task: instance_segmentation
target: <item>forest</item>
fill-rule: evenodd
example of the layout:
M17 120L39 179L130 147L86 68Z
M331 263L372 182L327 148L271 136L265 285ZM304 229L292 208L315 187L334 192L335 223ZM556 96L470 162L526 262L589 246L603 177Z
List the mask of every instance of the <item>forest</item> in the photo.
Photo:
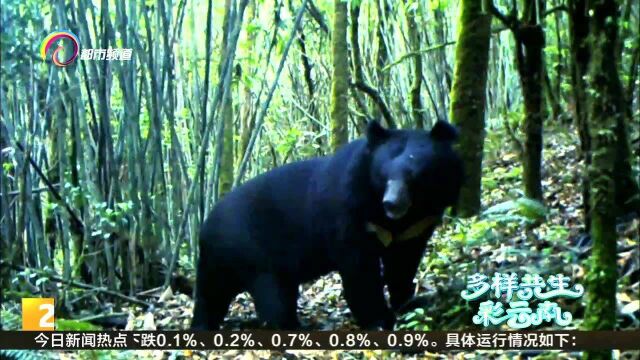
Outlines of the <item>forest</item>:
M458 139L454 146L463 164L464 179L457 202L447 210L427 244L412 286L421 303L397 317L396 329L429 331L484 328L472 320L480 304L460 296L472 274L511 273L569 277L569 286L584 285L583 297L558 299L558 306L573 315L565 329L636 331L640 329L640 5L636 0L165 0L126 1L110 0L4 0L0 6L0 330L21 329L21 298L55 298L55 327L59 330L165 330L189 328L193 314L201 226L218 201L250 179L288 163L335 153L349 142L365 136L371 120L388 129L429 130L440 121L456 126ZM301 286L297 313L306 327L317 330L358 329L343 293L341 276L334 272ZM278 358L284 355L271 351L147 352L95 350L63 354L67 358ZM232 301L223 328L238 329L256 323L256 308L251 295L244 291ZM286 353L293 359L365 359L402 358L403 354L390 351L308 351ZM640 351L540 352L526 356L542 359L638 359ZM523 358L519 351L479 351L467 354L411 354L412 358ZM1 350L0 358L43 358L42 353ZM559 324L544 323L533 330L560 329ZM506 323L491 328L508 329Z

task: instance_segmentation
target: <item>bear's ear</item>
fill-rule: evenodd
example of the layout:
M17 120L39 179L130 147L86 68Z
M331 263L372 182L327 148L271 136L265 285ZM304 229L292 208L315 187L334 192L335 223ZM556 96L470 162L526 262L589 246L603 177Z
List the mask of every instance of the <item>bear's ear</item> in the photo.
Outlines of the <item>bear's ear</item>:
M435 140L440 141L453 141L457 140L458 136L458 130L452 125L447 122L443 121L437 121L435 125L432 128L430 132L430 137Z
M387 140L390 135L389 131L381 126L379 122L375 120L370 120L367 127L366 135L367 141L370 146L376 146L382 143Z

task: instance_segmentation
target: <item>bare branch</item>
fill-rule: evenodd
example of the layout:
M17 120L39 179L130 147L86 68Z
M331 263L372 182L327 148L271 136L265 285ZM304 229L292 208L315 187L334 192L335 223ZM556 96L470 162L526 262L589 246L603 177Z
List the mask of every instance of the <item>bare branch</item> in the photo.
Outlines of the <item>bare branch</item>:
M358 89L366 94L371 97L374 102L376 103L383 115L389 127L393 128L397 127L393 119L390 111L388 107L382 98L378 90L367 84L363 82L356 82L351 84L350 86Z
M314 20L320 27L320 28L325 34L329 34L329 29L322 13L316 6L313 1L308 1L307 5L308 11L311 16Z
M500 12L495 6L492 0L485 0L486 8L490 14L491 14L499 20L500 20L505 27L511 29L509 30L515 31L516 27L515 26L514 19L512 16L508 16Z
M93 286L85 283L71 280L67 280L53 273L47 271L34 268L28 268L23 266L12 264L6 261L0 260L0 266L6 266L18 271L23 271L27 270L38 275L38 276L45 277L50 280L56 282L81 289L90 290L105 294L114 297L119 298L126 301L144 306L148 308L152 306L152 304L148 302L110 290L106 288Z
M554 7L550 9L545 11L542 15L542 18L544 18L549 15L553 13L563 11L568 13L569 12L569 8L565 5L563 4Z
M13 140L15 146L24 154L28 157L28 161L45 184L53 196L66 210L70 217L72 230L78 233L82 233L85 225L68 203L64 200L54 185L44 173L29 153L25 151L25 147L17 140ZM3 133L10 134L4 122L0 122Z

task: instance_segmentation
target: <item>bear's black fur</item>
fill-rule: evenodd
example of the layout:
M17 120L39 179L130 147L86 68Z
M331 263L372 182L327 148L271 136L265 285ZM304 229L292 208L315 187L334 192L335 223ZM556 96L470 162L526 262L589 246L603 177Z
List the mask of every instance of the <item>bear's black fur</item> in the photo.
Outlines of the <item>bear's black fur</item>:
M374 121L368 125L366 138L354 141L342 147L334 155L287 164L248 181L223 197L215 206L201 228L194 315L192 325L194 329L218 329L228 310L229 304L238 292L247 291L253 296L259 318L271 328L298 329L297 302L299 285L332 271L338 271L343 281L344 295L357 322L363 328L392 328L395 321L394 312L413 296L413 280L427 242L445 209L456 202L463 177L461 160L451 146L458 132L446 122L439 122L428 132L416 130L386 130ZM387 303L384 294L385 283L389 289L391 308Z

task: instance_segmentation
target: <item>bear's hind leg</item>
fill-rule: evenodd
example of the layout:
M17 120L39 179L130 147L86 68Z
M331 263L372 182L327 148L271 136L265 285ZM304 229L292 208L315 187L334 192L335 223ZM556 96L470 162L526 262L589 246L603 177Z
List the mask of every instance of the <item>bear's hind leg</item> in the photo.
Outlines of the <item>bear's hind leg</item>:
M292 330L301 328L297 316L297 306L298 288L297 284L288 284L279 280L275 275L266 273L257 276L250 288L250 292L255 302L257 312L261 321L266 323L267 327L275 329L285 329Z

